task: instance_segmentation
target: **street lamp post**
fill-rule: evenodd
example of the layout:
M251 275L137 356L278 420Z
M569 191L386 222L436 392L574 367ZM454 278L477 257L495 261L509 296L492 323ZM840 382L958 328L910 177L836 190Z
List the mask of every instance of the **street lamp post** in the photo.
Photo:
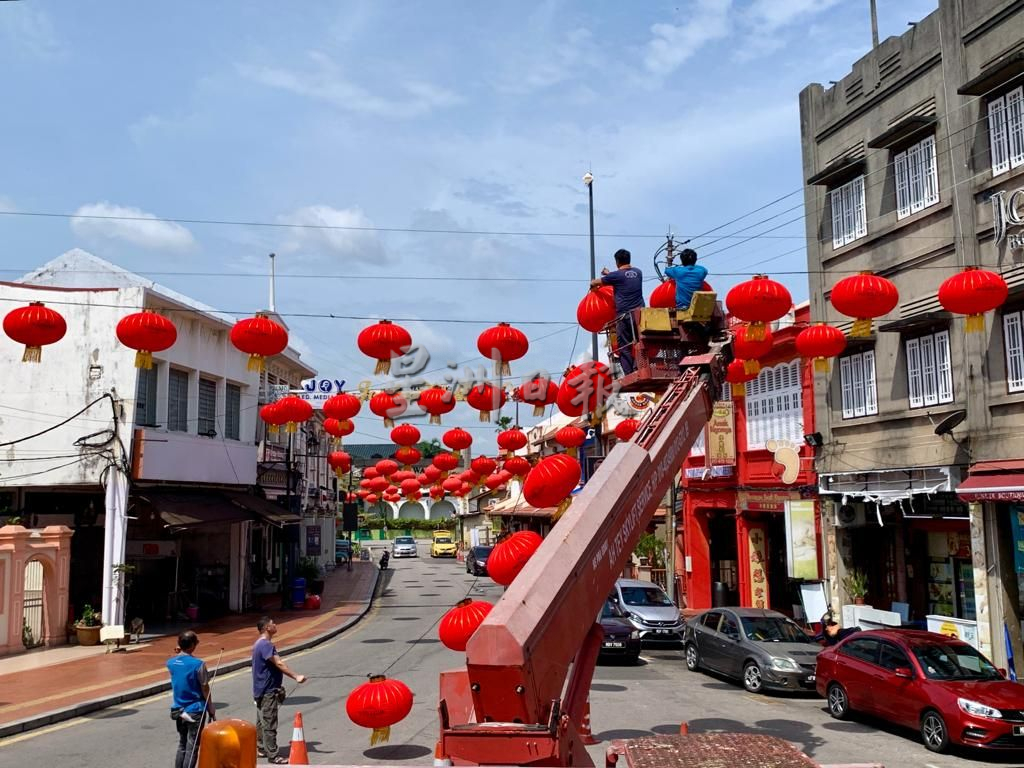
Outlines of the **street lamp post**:
M596 279L596 266L594 224L593 193L593 175L588 171L583 177L583 181L587 188L588 192L589 214L589 236L590 258L590 276L591 280ZM595 363L598 361L598 335L595 331L592 335L592 356Z

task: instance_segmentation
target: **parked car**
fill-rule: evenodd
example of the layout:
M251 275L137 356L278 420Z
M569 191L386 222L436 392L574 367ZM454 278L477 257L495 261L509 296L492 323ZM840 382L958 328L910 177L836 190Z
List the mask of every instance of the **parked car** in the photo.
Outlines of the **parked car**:
M599 660L620 659L632 664L638 663L641 650L641 644L640 633L628 620L624 611L613 600L606 600L599 617L599 621L604 631L604 637L599 654Z
M392 557L396 558L403 557L418 557L417 545L414 538L410 536L399 536L394 539L392 546Z
M432 558L441 557L449 557L456 558L457 547L450 533L446 535L440 535L435 532L431 545L430 555Z
M817 690L825 696L830 714L837 719L847 719L853 711L867 713L918 731L927 749L938 753L950 744L997 749L1024 749L1024 686L1010 681L983 655L967 643L947 636L916 630L872 630L855 634L835 646L822 651L817 661Z
M633 627L639 631L641 640L674 641L681 641L686 626L677 607L660 586L651 582L628 579L618 579L610 597L624 611Z
M688 621L685 640L685 661L690 672L705 669L740 680L748 691L757 693L765 689L790 690L814 690L816 679L816 660L821 648L802 628L783 614L771 610L750 608L718 608L706 611Z
M493 548L492 546L488 546L479 545L470 548L466 556L466 572L476 576L487 576L487 560Z

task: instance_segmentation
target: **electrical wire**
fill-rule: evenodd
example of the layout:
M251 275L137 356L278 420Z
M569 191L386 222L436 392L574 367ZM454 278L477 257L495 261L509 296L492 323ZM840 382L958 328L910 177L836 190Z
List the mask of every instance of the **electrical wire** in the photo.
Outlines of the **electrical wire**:
M96 404L108 398L113 404L113 398L111 394L105 393L71 416L68 417L62 421L36 433L10 441L0 443L0 447L5 447L12 446L39 437L55 430L68 423L83 414Z

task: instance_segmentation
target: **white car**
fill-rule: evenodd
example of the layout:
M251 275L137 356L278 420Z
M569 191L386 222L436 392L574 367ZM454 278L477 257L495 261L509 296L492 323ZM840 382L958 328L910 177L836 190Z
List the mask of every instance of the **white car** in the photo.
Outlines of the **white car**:
M392 546L392 557L396 558L403 557L418 557L417 545L414 538L410 536L400 536L395 539Z

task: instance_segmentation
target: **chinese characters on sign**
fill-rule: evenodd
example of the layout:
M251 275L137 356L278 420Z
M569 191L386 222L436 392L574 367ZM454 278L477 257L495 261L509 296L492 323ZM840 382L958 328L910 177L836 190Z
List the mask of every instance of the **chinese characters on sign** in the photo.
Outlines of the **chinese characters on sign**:
M766 608L768 604L768 586L766 577L765 552L765 537L763 529L756 527L751 527L748 532L751 601L751 606L757 608Z

